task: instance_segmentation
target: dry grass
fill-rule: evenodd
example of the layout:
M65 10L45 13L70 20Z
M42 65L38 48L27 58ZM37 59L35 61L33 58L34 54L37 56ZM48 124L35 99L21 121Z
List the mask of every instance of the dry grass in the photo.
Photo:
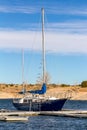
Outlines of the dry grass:
M47 85L47 92L46 94L50 96L54 96L58 98L65 96L66 96L65 94L66 92L67 96L71 96L72 98L70 99L81 100L87 100L87 88L82 88L79 86L72 86L62 87L58 85ZM11 84L0 84L0 98L12 98L19 97L21 96L17 93L21 91L23 87L21 86L23 85ZM25 85L27 91L32 90L41 89L41 85Z

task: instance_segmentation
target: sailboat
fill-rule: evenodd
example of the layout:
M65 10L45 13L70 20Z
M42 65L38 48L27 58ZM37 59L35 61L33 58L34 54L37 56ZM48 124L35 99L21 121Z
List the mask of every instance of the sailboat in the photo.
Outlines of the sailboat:
M27 91L25 95L24 93L24 97L20 99L17 99L13 100L13 104L16 108L16 109L24 111L57 111L62 109L67 99L68 98L59 98L58 100L58 98L46 96L47 87L45 81L45 54L44 39L44 8L41 9L42 13L42 50L43 54L42 52L43 56L42 54L43 60L43 82L41 90L32 90L28 92Z

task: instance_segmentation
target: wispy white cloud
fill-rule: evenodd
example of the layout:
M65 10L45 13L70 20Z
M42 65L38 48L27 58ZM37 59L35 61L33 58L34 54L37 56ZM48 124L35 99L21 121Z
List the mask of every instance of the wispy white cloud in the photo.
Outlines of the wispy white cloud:
M74 6L71 7L65 6L61 7L63 6L58 7L58 5L56 6L57 5L54 6L50 5L50 7L49 7L45 5L45 9L46 13L53 14L64 14L79 15L87 15L87 7L85 6L81 8L82 7L72 7ZM43 5L38 4L40 5L33 5L35 6L29 5L19 5L20 4L13 6L14 5L8 6L10 5L0 5L0 12L9 13L26 13L31 14L39 12L37 13L39 13L42 6Z
M26 13L30 14L33 13L37 13L38 12L38 8L33 7L29 6L0 6L0 12L9 13Z
M46 40L47 38L47 49L50 51L60 53L87 53L86 46L87 48L87 41L86 43L87 39L86 35L80 34L69 34L55 33L50 33L48 34Z
M76 21L62 22L57 23L59 22L57 22L53 23L55 22L51 23L46 23L45 26L45 30L47 31L51 31L55 32L59 33L57 32L62 33L74 33L85 34L83 33L87 34L87 21L85 21L87 20L83 21L79 20L81 21ZM23 28L27 30L34 30L32 31L37 30L39 30L37 31L41 30L41 24L39 24L39 25L35 23L30 23L32 24L28 23L25 23L27 24L22 24L18 25L18 29L19 27L22 28Z
M64 34L60 33L46 32L45 37L45 39L46 51L54 53L82 53L87 54L87 36L82 34ZM38 51L42 50L41 49L41 32L38 31L37 33L32 31L8 31L10 32L6 31L0 31L0 49L7 49L5 48L14 49L21 49L21 48L33 50Z
M47 26L47 30L50 30L53 31L51 30L64 33L78 33L85 34L83 33L87 34L87 21L80 21L82 20L78 21L66 22L62 23L64 22L60 23L49 23Z
M7 31L3 30L5 31L0 31L0 39L1 41L0 48L13 48L18 49L23 48L27 48L31 49L32 48L33 36L33 32L23 31L12 31L14 30Z
M62 33L71 33L75 34L73 33L78 34L87 34L87 21L86 20L84 21L77 21L71 22L73 21L69 22L65 22L59 23L54 22L56 23L46 23L45 26L45 31L50 31L55 32L59 33L57 32ZM30 30L35 31L40 31L41 29L41 24L33 23L19 23L16 25L16 29L14 25L13 24L13 28L11 27L6 27L8 28L4 27L5 28L1 27L0 26L0 31L4 31L2 30L7 31L5 30L9 31L8 30L12 31L13 29L16 30L25 30L23 31L27 30L26 31Z
M77 15L86 15L87 13L87 6L83 5L85 6L79 6L81 7L77 6L75 8L72 4L72 6L62 6L62 4L59 8L58 5L54 5L56 6L47 7L47 9L46 9L48 13L53 14L64 14Z

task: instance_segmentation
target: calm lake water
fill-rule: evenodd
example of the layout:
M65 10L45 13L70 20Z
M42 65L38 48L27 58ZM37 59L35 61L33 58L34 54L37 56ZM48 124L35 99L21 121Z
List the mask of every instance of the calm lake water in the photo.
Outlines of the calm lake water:
M30 118L29 116L29 121L25 122L0 122L0 130L87 130L87 118L77 118L63 117L47 116L31 116ZM67 101L64 106L63 109L74 109L87 110L87 101ZM0 100L0 109L6 109L15 110L15 109L12 104L12 100L11 99L9 100Z

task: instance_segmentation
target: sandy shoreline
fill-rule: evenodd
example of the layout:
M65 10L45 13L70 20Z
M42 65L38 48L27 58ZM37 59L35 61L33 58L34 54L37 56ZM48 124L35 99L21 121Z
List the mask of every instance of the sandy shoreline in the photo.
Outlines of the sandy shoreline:
M50 89L47 91L47 95L52 96L56 96L57 98L61 98L65 96L65 93L67 93L67 96L71 96L72 97L71 100L87 100L87 88L83 88L77 87L73 88L75 87L59 87ZM0 99L7 99L12 98L10 99L20 97L22 96L18 94L18 92L13 91L15 92L11 91L10 92L5 90L4 91L0 91Z

